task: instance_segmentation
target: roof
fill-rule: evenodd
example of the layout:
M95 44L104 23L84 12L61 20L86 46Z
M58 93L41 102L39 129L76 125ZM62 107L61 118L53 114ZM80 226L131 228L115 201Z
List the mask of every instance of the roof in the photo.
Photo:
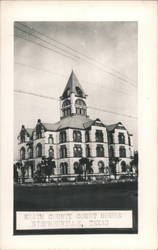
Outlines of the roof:
M34 129L30 128L25 128L26 132L30 135L28 136L31 136Z
M75 93L76 96L78 96L85 98L86 96L86 95L81 85L74 72L73 73L73 69L71 73L71 74L65 88L61 97L62 98L68 97L67 94L67 90L71 91L68 93L72 94L70 93ZM82 96L81 96L77 90L78 87L82 92Z
M117 123L109 125L106 125L107 130L110 132L111 132L116 128L120 129L119 128L118 124L119 126L120 124L123 129L126 129L122 123L121 122L117 122Z
M107 125L106 126L106 127L109 132L112 131L117 127L118 123L115 124Z
M63 119L62 119L58 122L53 124L49 123L42 123L47 131L53 131L60 130L66 128L72 128L81 129L85 129L92 125L93 122L94 121L85 116L73 116L71 117L67 117Z

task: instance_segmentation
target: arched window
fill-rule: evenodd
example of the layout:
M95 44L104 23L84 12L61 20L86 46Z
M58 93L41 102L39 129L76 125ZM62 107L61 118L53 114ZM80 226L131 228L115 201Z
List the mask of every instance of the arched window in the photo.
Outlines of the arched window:
M62 107L65 107L70 105L70 103L71 105L70 100L65 100L62 105Z
M82 99L78 99L75 101L75 105L84 106L86 106L86 104Z
M62 143L66 142L67 138L66 137L66 131L61 131L60 134L60 143Z
M80 88L78 87L76 87L76 91L78 96L81 97L83 97L83 94Z
M119 133L118 136L119 144L125 144L125 137L123 133Z
M120 157L125 158L126 156L126 149L125 148L121 146L119 149Z
M67 162L63 162L65 163L61 163L60 166L60 174L63 175L67 175L68 173L68 166Z
M54 158L54 151L53 147L50 147L49 150L49 156L50 158Z
M109 151L109 157L114 157L114 150L112 146L110 146Z
M86 145L86 157L90 157L91 153L90 155L90 146L88 145Z
M122 172L126 172L127 170L127 166L125 161L122 161L121 164L121 168Z
M82 138L81 131L75 131L77 130L73 131L73 141L77 142L81 142L82 140Z
M95 137L96 135L96 142L103 142L103 134L102 130L96 130Z
M48 144L53 144L54 143L53 136L50 134L48 138Z
M36 147L36 157L41 157L42 155L42 144L40 143L38 143Z
M79 162L74 162L73 167L74 165L74 170L75 174L78 174L79 170Z
M82 149L81 145L74 145L74 150L73 148L74 153L74 157L82 157Z
M60 148L60 158L67 158L67 150L66 145L62 145Z
M99 173L104 173L105 167L104 162L103 161L99 161L98 164L99 169Z
M25 160L25 148L23 146L20 151L20 158L21 160Z
M103 145L97 145L96 150L96 156L99 157L104 157L104 149Z
M89 131L86 131L85 134L85 141L88 142L90 141L90 138Z
M29 146L28 149L28 156L29 160L31 158L33 158L33 150L32 146Z

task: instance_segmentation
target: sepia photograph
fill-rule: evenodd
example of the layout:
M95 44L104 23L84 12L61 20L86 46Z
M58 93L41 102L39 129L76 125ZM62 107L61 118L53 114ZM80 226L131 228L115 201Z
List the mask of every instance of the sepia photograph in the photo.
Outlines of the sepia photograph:
M25 1L0 1L1 20L0 25L1 56L0 113L0 136L1 140L0 155L0 249L25 249L94 250L141 249L157 249L157 123L157 1L145 1L45 1L41 0Z
M75 21L73 22L14 22L14 160L13 164L14 190L14 234L24 234L83 233L138 233L138 151L137 110L138 26L137 22L127 21L81 22Z

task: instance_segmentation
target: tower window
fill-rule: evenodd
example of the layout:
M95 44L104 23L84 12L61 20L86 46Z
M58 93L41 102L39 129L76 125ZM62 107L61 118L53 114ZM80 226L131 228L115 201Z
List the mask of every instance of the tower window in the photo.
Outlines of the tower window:
M65 107L70 105L70 103L71 105L70 100L65 100L62 105L62 107Z
M78 99L75 101L75 105L82 106L86 106L86 104L82 99Z
M76 91L78 96L83 97L83 94L80 88L78 87L76 87Z
M99 157L104 157L104 149L103 145L97 145L96 150L96 156Z
M96 142L103 142L103 134L102 130L96 130L95 137L96 135Z
M82 157L82 149L81 145L75 145L74 148L74 157Z
M73 140L76 142L81 142L82 140L82 138L81 131L73 131Z

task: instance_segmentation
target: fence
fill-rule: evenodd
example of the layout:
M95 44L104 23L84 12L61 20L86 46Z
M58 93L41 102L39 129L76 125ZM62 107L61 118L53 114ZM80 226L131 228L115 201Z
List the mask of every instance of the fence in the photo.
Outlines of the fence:
M128 173L116 174L115 176L110 174L101 173L95 174L79 174L69 174L63 175L59 174L47 176L34 176L34 178L29 178L22 176L20 178L14 179L14 181L21 184L24 183L57 183L55 184L62 183L97 183L116 182L137 181L137 175L131 172L131 173L126 174Z

